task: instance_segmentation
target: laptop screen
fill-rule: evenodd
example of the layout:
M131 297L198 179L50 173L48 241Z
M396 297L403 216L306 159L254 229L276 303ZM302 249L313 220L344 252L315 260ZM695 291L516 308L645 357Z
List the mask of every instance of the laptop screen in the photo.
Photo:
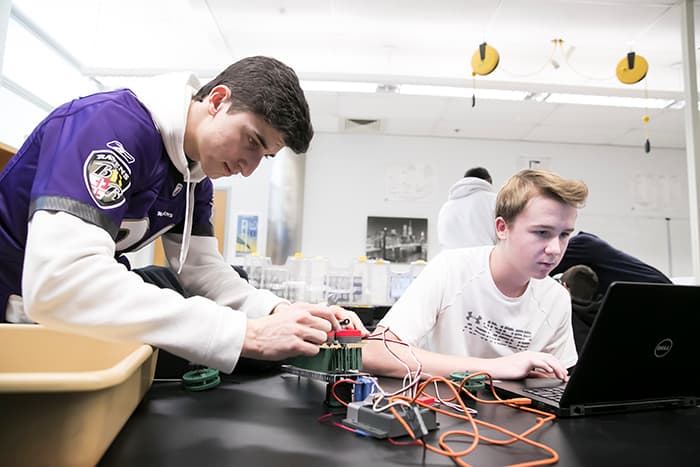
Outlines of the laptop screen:
M583 348L561 404L600 403L647 400L700 395L700 373L694 370L697 366L697 346L695 342L700 331L700 287L683 285L616 282L609 287Z

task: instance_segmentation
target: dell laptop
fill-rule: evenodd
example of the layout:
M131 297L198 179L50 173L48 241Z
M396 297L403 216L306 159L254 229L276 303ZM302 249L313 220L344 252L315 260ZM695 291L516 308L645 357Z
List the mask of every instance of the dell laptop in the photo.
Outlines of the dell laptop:
M616 282L609 287L581 351L578 362L567 383L547 378L530 378L514 381L493 381L500 397L528 397L534 407L565 417L582 416L602 413L677 407L697 407L700 402L700 353L697 341L700 334L700 286L620 282Z

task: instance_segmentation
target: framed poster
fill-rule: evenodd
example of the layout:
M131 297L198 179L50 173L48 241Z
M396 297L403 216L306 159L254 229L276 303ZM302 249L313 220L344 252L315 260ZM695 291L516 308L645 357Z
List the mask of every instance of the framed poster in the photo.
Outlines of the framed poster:
M367 258L382 259L399 263L408 263L418 260L427 260L427 248L428 218L377 217L369 216L367 220L366 253Z
M235 252L236 256L242 256L257 252L258 228L258 215L237 215L236 242Z

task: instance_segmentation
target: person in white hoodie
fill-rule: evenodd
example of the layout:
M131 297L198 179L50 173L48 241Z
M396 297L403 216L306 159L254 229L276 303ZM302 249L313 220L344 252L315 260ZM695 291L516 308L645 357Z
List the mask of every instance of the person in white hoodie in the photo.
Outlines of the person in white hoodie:
M0 175L0 321L33 321L62 330L109 339L148 343L193 362L231 373L241 356L264 360L280 360L291 356L316 354L331 329L340 329L340 320L349 319L352 325L367 333L356 314L340 308L289 302L244 282L218 252L211 222L213 191L212 178L252 174L263 157L273 157L284 145L298 153L306 152L313 134L307 103L294 70L269 57L248 57L231 65L203 87L192 75L178 74L154 78L141 89L121 89L80 98L58 107L38 125ZM168 264L191 297L145 283L120 257L162 236Z
M496 195L489 172L484 167L475 167L468 170L462 179L452 186L449 191L448 200L441 208L438 215L438 238L442 249L447 249L491 245L496 244L495 215Z

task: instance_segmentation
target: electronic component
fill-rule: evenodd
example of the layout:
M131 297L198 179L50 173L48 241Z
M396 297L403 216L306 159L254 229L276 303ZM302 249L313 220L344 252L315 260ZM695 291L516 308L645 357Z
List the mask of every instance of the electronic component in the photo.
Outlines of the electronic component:
M366 401L350 403L347 408L347 417L341 422L345 425L361 432L380 439L407 436L408 432L400 422L389 409L380 412L373 410L372 402ZM406 406L400 405L395 407L395 409L412 430L416 438L421 438L437 428L436 412L417 405Z
M361 331L356 329L344 329L338 331L332 332L334 331L329 332L329 337L330 343L349 344L357 343L361 342Z
M468 378L462 387L476 394L477 391L485 388L485 384L487 378L485 374L476 375L472 377L470 372L455 371L455 372L450 373L449 377L450 381L451 381L457 385L460 385L464 379Z
M340 372L359 371L362 367L362 351L361 344L346 344L335 343L331 344L321 344L319 353L313 356L299 356L288 359L286 363L293 366L314 371L325 372Z
M344 329L337 331L332 331L328 333L328 339L326 343L321 345L319 353L313 356L298 356L287 360L287 364L300 368L323 372L342 372L359 371L362 367L362 352L361 331L354 329Z
M371 394L376 391L376 386L374 380L370 378L364 377L358 377L355 381L353 395L353 401L360 402L365 400Z
M485 388L486 384L486 375L483 374L472 376L470 372L462 371L456 371L449 374L449 380L456 386L462 385L462 389L459 394L460 398L465 405L473 409L476 407L476 403L474 399L464 392L466 391L477 397L479 392Z
M291 365L282 365L281 368L287 373L299 376L326 382L326 392L324 404L328 409L333 411L344 410L345 408L333 395L333 388L336 382L343 380L352 380L370 377L369 373L359 371L337 372L320 371L312 370ZM354 385L349 383L347 384L339 384L335 389L335 396L346 402L353 401Z
M318 354L313 356L299 356L288 359L282 369L289 373L320 380L327 382L325 404L330 410L344 410L344 405L353 400L364 400L374 389L374 382L368 378L370 373L364 373L360 371L362 367L362 332L355 329L342 329L329 332L327 342L321 345ZM341 325L347 326L350 320L341 320ZM339 380L351 380L343 384L335 385ZM352 384L355 379L362 380L358 385Z
M281 365L281 369L288 373L330 383L334 383L343 379L354 379L360 377L370 377L369 373L360 371L338 372L316 371L285 364Z

